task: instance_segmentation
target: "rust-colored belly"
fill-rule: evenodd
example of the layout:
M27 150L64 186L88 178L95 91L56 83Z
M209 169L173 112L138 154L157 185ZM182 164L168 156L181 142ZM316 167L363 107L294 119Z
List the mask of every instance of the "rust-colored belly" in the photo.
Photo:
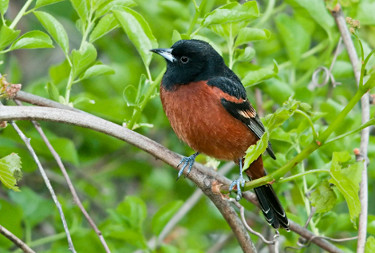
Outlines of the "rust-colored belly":
M163 107L173 129L179 138L188 144L194 150L222 160L231 160L235 161L244 156L245 152L250 145L256 143L257 139L255 135L239 120L230 115L222 105L220 99L224 97L229 100L228 95L216 87L208 86L204 81L200 81L187 85L182 85L176 86L176 90L168 91L161 86L160 95Z

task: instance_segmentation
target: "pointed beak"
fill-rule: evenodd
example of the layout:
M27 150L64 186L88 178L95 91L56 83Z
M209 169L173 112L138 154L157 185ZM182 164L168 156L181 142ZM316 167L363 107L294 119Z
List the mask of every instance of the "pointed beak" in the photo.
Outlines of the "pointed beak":
M176 59L172 54L172 49L170 48L160 48L156 49L151 49L150 51L158 54L165 58L167 61L172 62L176 61Z

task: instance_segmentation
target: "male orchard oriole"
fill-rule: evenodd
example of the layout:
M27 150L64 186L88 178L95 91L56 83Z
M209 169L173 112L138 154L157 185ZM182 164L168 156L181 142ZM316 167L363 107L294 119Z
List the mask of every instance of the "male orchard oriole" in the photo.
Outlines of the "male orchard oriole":
M240 170L239 178L230 185L230 192L236 185L237 191L237 201L242 197L241 189L244 185L245 181L242 175L243 158L248 147L256 143L263 134L265 129L256 112L247 98L245 89L237 75L225 65L223 58L206 42L198 40L180 40L169 49L152 49L151 51L165 57L167 64L167 69L161 82L160 95L163 107L173 129L179 138L189 145L196 153L189 157L184 157L179 165L183 164L178 176L179 178L187 166L189 173L199 152L221 160L231 160L239 164ZM288 230L289 224L285 213L270 183L254 189L266 220L276 229L280 226ZM262 155L245 171L251 180L265 176L265 171L263 166ZM275 156L269 143L267 150L270 156L275 160Z

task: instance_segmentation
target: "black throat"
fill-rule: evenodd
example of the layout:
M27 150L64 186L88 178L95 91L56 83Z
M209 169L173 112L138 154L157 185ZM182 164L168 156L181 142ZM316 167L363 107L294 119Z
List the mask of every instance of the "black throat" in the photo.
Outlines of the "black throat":
M198 64L192 68L191 67L187 68L178 68L171 63L167 62L167 69L163 77L162 82L162 86L167 90L173 90L176 86L188 84L192 82L205 81L209 80L214 77L220 76L224 76L228 77L229 72L233 72L224 64L223 58L219 59L210 59L210 61L202 62Z

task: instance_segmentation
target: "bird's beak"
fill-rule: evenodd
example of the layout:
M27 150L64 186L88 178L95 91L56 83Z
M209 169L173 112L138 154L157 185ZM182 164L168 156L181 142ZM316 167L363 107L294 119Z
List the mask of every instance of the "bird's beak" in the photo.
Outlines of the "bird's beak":
M158 54L165 58L167 61L172 62L176 61L176 59L172 54L172 48L159 48L157 49L151 49L150 51Z

